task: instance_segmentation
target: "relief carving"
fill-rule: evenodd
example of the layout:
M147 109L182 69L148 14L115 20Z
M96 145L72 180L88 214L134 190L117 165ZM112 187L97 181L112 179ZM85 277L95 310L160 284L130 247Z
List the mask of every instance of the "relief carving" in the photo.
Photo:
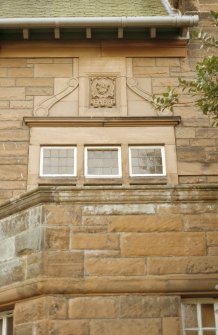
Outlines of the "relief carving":
M44 100L39 104L35 107L34 111L34 115L40 117L50 116L49 115L49 110L59 101L71 93L78 87L79 83L77 79L77 78L74 78L74 77L69 80L68 85L66 88L55 95Z
M116 78L114 77L92 77L89 79L90 83L90 107L99 108L111 108L115 106L116 106Z
M151 94L148 92L144 90L140 87L139 86L137 80L134 78L127 78L127 82L126 83L128 88L134 92L136 94L142 98L146 101L150 103L151 103ZM164 110L160 112L161 111L156 111L157 115L160 116L170 116L173 114L171 110L169 108L165 108Z

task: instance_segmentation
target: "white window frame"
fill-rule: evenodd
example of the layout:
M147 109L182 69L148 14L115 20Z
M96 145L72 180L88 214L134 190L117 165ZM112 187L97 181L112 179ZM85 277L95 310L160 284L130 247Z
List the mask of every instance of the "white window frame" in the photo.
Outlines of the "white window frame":
M129 173L130 177L138 177L155 176L166 176L166 166L165 151L165 147L163 146L153 146L141 145L133 146L135 145L130 145L129 148ZM164 171L160 174L134 174L132 171L132 158L131 149L161 149L162 167L162 171Z
M7 335L7 319L11 317L13 318L13 311L6 311L8 312L4 312L0 313L0 320L2 320L2 335Z
M42 146L40 149L40 177L76 177L77 175L77 147L75 146ZM43 162L44 154L43 156L44 150L45 149L73 149L74 153L74 162L73 173L71 174L44 174L43 171Z
M192 300L183 301L181 306L182 316L183 335L186 335L186 331L191 331L189 330L197 331L198 333L198 335L202 335L205 334L204 330L212 330L216 332L216 335L218 335L218 300L212 299L190 299ZM217 328L207 327L203 327L202 322L201 304L213 304L214 306L215 326ZM185 310L184 306L189 304L196 305L197 311L197 316L198 328L185 328Z
M86 178L96 178L94 179L103 178L121 178L122 176L122 171L121 152L121 147L119 146L88 146L83 149L85 149L84 154L84 174ZM114 175L94 175L88 174L88 150L111 150L115 149L117 150L118 158L118 174Z

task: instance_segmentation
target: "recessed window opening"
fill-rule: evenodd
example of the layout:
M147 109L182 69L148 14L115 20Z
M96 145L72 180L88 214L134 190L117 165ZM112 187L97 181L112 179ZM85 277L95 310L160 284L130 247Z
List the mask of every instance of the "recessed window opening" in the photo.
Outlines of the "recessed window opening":
M113 146L109 147L85 147L85 166L84 168L86 177L95 178L117 178L122 176L121 161L121 148Z
M0 334L3 335L13 335L13 312L11 311L7 311L9 312L0 313Z
M77 172L77 158L76 147L43 147L41 148L40 159L40 176L46 176L50 177L59 176L61 177L66 176L76 176Z
M182 306L183 328L183 335L218 335L218 303L213 303L209 301L208 302L204 302L200 302L196 303L193 302L189 303L184 303Z
M163 146L130 146L129 149L129 170L130 176L162 176L166 175L165 155L165 151Z

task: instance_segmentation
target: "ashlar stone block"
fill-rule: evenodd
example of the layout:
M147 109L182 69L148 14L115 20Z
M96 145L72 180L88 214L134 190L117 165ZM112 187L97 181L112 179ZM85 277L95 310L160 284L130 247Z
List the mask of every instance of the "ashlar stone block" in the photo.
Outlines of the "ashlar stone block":
M118 302L118 298L108 297L78 297L80 298L76 298L70 299L69 304L69 317L75 319L88 319L109 318L114 318L118 316L119 307Z
M201 255L205 255L206 251L206 246L204 233L162 233L156 234L152 233L148 234L144 233L138 234L134 233L130 234L123 234L121 238L121 252L123 256L181 256L190 255L194 256Z

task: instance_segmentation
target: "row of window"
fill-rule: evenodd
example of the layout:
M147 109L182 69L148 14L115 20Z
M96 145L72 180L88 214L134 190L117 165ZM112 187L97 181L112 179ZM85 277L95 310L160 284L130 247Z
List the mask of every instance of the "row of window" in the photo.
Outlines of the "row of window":
M182 306L183 335L218 335L218 304L216 301L215 303L204 301L206 302L196 302L184 303ZM13 335L13 314L11 311L0 314L0 335Z
M122 155L120 146L90 146L84 148L84 171L85 177L92 178L118 178L122 177ZM164 146L129 146L129 176L162 176L166 175L165 158ZM41 147L40 162L40 176L46 176L50 177L59 176L77 176L77 149L75 146L69 147L63 147L60 146L56 147Z

